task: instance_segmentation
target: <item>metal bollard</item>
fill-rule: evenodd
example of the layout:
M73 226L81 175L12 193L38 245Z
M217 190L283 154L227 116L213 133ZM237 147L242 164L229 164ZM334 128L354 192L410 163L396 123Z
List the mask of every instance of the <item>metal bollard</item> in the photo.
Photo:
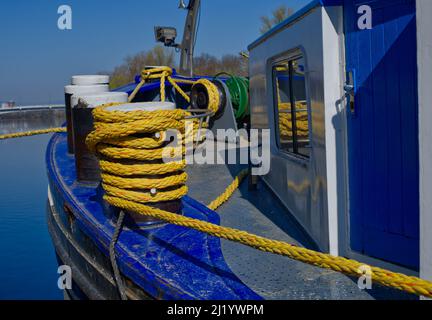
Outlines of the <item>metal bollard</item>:
M78 182L97 183L101 180L99 165L99 162L95 155L88 150L85 140L90 132L94 130L92 112L95 107L103 104L117 102L122 103L127 102L128 96L126 93L118 92L107 92L98 94L86 95L82 96L78 95L74 95L71 100L75 106L72 109L72 121L75 156L75 162Z
M126 111L142 110L144 111L167 110L172 110L176 108L175 103L165 102L145 102L143 103L133 103L117 106L106 108L113 111L117 110ZM144 216L136 213L127 211L128 215L126 217L126 223L130 226L138 225L139 226L150 226L159 225L163 223L163 221L149 217ZM180 198L179 200L159 202L160 203L148 203L149 206L170 212L180 214L182 214L182 202ZM110 208L108 212L115 215L119 212L119 209L108 206ZM137 163L163 163L163 159L158 161L137 161ZM156 193L159 191L153 188L149 193ZM159 176L150 176L149 174L148 178L157 177Z

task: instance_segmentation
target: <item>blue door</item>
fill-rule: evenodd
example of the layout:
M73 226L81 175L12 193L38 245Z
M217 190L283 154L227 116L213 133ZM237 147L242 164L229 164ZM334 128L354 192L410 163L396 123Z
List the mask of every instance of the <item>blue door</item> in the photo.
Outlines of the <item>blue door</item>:
M419 269L419 210L418 119L415 0L344 0L347 69L355 87L353 104L348 112L349 188L350 214L350 243L352 251L414 269ZM359 30L357 22L359 18L358 6L368 4L372 9L372 30Z

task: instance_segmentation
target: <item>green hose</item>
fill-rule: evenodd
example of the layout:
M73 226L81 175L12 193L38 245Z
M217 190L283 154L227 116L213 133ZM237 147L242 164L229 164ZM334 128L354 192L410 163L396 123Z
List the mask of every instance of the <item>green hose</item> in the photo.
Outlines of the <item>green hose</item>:
M231 100L234 110L235 116L238 121L242 119L250 114L249 109L249 80L244 77L239 77L225 72L221 72L214 77L215 80L222 75L228 76L229 78L225 83L229 91L231 96Z

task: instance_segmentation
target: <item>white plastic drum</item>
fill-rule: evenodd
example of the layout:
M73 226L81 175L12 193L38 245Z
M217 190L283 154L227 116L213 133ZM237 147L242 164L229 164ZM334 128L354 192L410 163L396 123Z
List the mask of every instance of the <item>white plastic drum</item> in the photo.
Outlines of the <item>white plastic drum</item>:
M109 84L110 77L107 75L77 75L72 77L71 85L86 85L105 84Z
M107 84L98 84L94 85L69 85L65 86L65 94L69 94L72 95L76 94L85 95L99 93L104 92L108 92L109 90L109 85Z

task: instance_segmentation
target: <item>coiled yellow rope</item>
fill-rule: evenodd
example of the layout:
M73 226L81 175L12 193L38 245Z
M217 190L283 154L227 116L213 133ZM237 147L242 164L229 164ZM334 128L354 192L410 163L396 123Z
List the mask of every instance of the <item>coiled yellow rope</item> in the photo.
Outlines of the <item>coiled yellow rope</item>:
M52 133L58 133L65 132L68 130L64 127L61 127L57 128L53 128L38 130L34 130L32 131L15 133L7 134L0 135L0 140L2 140L14 138L27 137L37 135Z
M217 87L209 80L205 79L201 79L196 82L196 84L202 84L207 90L209 98L209 104L208 108L214 113L218 112L219 107L220 99Z
M163 131L170 129L175 129L182 133L185 133L185 117L189 114L183 110L159 111L135 111L131 112L115 111L107 111L107 108L118 104L109 104L95 108L93 113L95 130L89 134L86 140L88 148L101 158L101 165L103 186L108 195L114 196L142 203L149 203L176 200L184 196L188 190L186 186L187 175L184 171L185 163L181 159L184 153L183 144L171 150L165 157L173 155L180 156L180 160L163 163L165 144Z

